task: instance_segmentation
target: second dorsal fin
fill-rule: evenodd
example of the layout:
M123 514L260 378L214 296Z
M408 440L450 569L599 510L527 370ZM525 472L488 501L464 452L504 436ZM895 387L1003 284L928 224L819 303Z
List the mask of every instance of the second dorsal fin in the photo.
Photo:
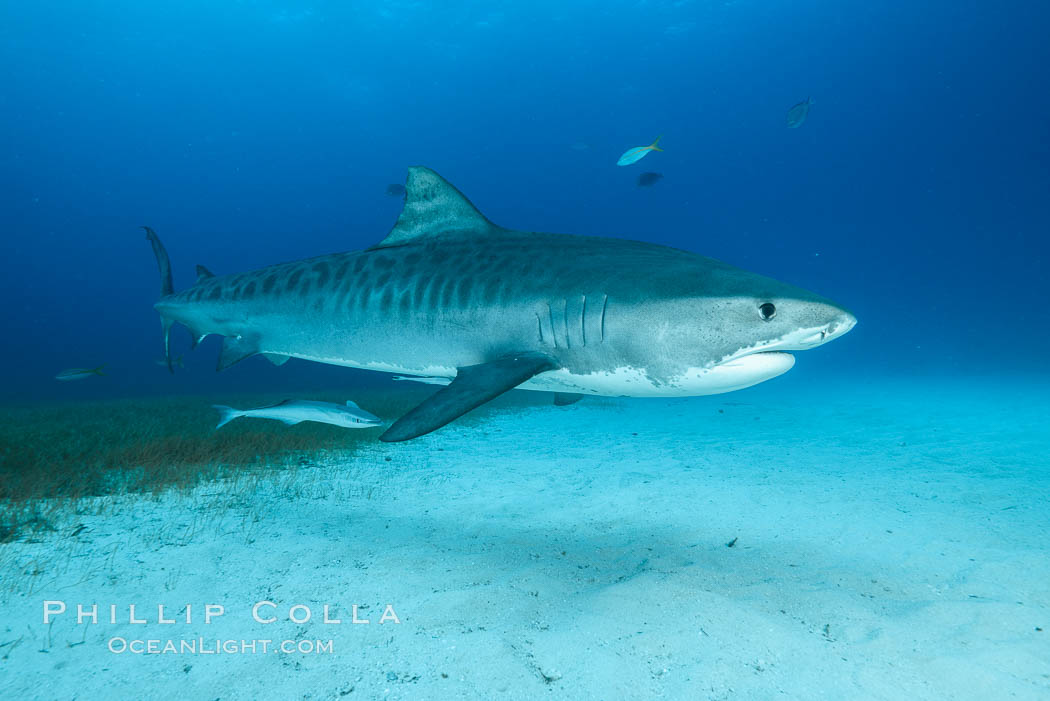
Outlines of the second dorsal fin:
M483 235L498 228L480 213L469 200L452 185L431 169L421 166L414 166L409 168L403 209L394 227L386 237L373 248L380 248L401 245L444 234Z
M196 267L197 278L197 282L207 279L215 277L215 275L207 268L203 265L199 264Z

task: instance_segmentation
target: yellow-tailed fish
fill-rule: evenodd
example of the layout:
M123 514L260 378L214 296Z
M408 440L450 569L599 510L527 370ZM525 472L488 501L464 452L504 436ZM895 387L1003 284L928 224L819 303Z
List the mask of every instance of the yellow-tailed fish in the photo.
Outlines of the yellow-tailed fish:
M617 166L625 166L633 164L640 160L652 151L663 151L663 149L659 148L658 144L662 136L656 139L651 145L645 146L635 147L628 150L621 156L617 162Z

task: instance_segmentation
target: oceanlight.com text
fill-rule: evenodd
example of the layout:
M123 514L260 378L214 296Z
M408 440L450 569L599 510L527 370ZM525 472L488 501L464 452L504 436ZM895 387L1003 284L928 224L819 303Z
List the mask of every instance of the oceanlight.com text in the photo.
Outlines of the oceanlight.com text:
M334 640L287 640L275 641L271 639L216 639L206 638L176 639L127 639L120 637L113 637L108 642L107 647L113 654L181 654L198 655L221 654L231 655L244 654L334 654Z

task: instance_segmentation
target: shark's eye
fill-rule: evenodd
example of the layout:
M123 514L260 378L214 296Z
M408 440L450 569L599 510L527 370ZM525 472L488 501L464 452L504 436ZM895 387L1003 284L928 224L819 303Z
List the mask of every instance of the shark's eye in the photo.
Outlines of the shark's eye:
M763 319L767 321L771 320L776 314L776 308L774 304L767 302L760 305L759 308L760 313Z

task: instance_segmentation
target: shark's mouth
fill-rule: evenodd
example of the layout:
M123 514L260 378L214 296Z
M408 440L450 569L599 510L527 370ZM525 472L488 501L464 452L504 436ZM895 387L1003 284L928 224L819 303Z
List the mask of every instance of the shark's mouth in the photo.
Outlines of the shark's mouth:
M785 356L794 359L792 354L781 351L755 351L743 354L736 354L729 359L718 364L714 367L754 367L767 364L771 362L785 360L777 356Z
M714 367L723 367L745 358L769 354L779 354L788 355L782 351L795 351L806 350L817 347L843 335L853 328L856 322L853 316L848 316L818 327L801 328L774 339L743 348L727 356Z
M807 350L821 345L848 332L856 323L852 316L847 315L819 327L801 328L774 339L758 343L753 346L742 348L726 357L708 370L702 382L704 393L713 394L743 389L776 377L790 370L795 362L794 356L786 351Z
M742 355L738 354L710 369L706 374L703 394L716 394L746 388L781 375L793 367L795 359L792 354L779 351L753 351Z

